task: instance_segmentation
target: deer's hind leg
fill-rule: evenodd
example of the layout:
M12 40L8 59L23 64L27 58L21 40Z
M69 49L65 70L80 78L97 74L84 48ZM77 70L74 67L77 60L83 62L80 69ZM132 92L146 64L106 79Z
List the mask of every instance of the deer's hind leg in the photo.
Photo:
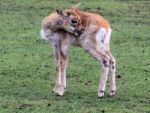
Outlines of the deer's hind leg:
M110 90L109 94L110 96L114 96L116 91L115 75L116 68L115 65L116 63L114 58L111 54L110 51L104 51L101 53L102 57L101 64L102 68L101 77L98 90L98 95L99 97L103 97L104 95L103 91L105 90L105 86L107 79L109 71L110 71Z
M101 66L101 75L99 84L98 89L98 95L99 97L103 97L104 95L105 88L107 79L108 78L109 68L109 55L108 57L105 53L101 53L101 62L100 60Z
M105 86L106 83L109 70L109 59L110 59L108 55L104 52L99 51L94 48L90 47L86 47L88 46L84 47L83 47L86 51L87 52L100 63L102 67L101 76L98 88L98 97L103 97L104 96Z
M114 58L111 54L110 51L103 51L101 54L102 58L101 63L102 69L101 73L101 77L98 90L98 95L99 97L103 97L104 95L103 91L105 90L105 86L107 79L109 71L110 71L110 90L109 94L110 96L114 96L116 91L115 75L116 68L115 65L116 63Z
M116 62L114 57L110 54L110 63L109 67L110 71L110 94L109 92L110 96L114 96L116 91L116 84L115 80L116 66Z

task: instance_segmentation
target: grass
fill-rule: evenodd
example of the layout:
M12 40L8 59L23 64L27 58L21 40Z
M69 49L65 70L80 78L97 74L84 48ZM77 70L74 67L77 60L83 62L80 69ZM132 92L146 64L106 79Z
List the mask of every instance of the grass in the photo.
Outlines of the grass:
M73 4L79 3L77 0L67 0L63 1L57 0L13 0L1 0L0 3L0 113L150 113L150 59L150 5L150 1L144 0L139 1L129 0L126 1L122 0L86 0L82 1L81 9L84 11L90 11L99 13L109 20L113 29L111 43L111 50L117 61L117 93L115 97L109 99L108 92L108 88L109 84L107 84L107 89L105 97L101 99L96 96L100 70L99 64L94 60L80 48L73 47L70 49L69 62L67 73L68 81L67 80L68 86L67 91L63 97L58 97L53 94L52 90L54 85L55 71L53 64L53 54L51 46L40 39L39 34L41 21L43 17L54 11L57 8L67 8Z

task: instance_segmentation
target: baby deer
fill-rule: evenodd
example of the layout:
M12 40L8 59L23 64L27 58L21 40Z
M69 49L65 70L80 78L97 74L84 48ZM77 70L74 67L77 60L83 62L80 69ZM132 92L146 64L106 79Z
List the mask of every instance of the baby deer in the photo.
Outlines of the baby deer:
M53 13L53 14L49 16L44 18L42 24L41 36L45 39L51 43L54 49L54 55L57 75L56 76L56 80L54 90L55 93L61 96L63 95L66 87L66 71L68 59L67 49L73 44L77 45L81 47L94 58L100 63L102 68L100 81L99 84L98 90L98 94L99 98L104 96L105 86L107 79L107 77L110 70L110 96L114 96L116 91L115 74L116 69L115 66L115 60L110 51L110 47L109 45L111 33L111 28L108 22L101 16L97 14L93 13L83 12L79 10L74 8L71 8L63 11L61 10L57 10L57 13Z

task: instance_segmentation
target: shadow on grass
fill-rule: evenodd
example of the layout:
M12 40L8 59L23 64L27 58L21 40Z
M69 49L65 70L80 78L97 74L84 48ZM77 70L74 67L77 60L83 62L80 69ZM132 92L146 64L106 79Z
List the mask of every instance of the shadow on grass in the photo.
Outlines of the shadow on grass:
M63 96L56 96L53 92L52 95L54 100L65 101L71 102L70 103L74 101L74 100L79 101L85 102L86 104L88 103L90 104L94 102L105 102L103 101L108 102L116 102L114 101L121 102L127 102L131 100L129 99L130 97L125 96L127 95L121 95L121 96L117 94L113 97L110 97L108 93L105 93L105 96L103 98L99 98L97 95L97 92L91 92L89 93L81 91L77 92L71 92L67 91Z

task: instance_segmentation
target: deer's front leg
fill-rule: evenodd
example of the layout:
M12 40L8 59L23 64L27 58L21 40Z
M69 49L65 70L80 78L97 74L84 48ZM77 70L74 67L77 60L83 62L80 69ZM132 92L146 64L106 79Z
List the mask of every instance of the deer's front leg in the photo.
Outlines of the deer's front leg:
M56 70L56 80L54 90L54 92L58 95L62 96L64 93L66 86L66 71L68 59L67 56L67 50L69 46L64 44L63 43L62 41L59 47L60 48L55 48L55 54Z
M64 56L60 56L62 57L61 60L61 78L62 84L64 87L65 89L67 85L66 80L66 70L68 61L66 55L64 59Z
M59 48L55 48L54 54L55 53L54 57L56 70L56 77L54 91L56 94L61 96L61 94L62 96L64 92L64 88L62 84L62 78L61 74L62 76L61 69L61 58L60 54L61 56Z

